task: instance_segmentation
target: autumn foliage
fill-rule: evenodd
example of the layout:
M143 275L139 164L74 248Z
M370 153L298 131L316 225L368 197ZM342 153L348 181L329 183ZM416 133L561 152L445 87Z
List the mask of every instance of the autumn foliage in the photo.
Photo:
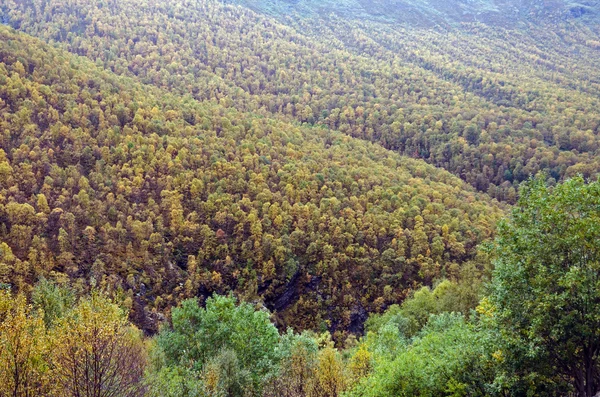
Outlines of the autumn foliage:
M40 277L63 281L68 279L80 290L89 290L92 285L126 294L132 321L148 332L157 332L161 315L185 298L232 291L246 299L260 299L276 313L278 326L337 331L336 340L343 340L347 331L359 332L366 313L401 301L412 288L443 276L460 279L462 263L473 260L480 272L486 265L485 257L477 256L476 245L491 237L503 207L446 172L339 133L255 116L212 103L203 103L109 73L86 60L52 48L22 34L0 26L0 208L0 282L12 285L15 291L26 293Z

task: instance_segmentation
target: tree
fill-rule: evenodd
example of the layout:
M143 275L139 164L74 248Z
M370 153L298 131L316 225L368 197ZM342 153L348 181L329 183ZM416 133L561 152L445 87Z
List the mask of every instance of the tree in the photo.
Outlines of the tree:
M307 332L298 335L289 330L288 332L282 335L278 349L279 349L281 356L280 368L277 376L271 378L270 383L264 388L263 397L304 397L309 396L312 392L316 383L316 369L318 362L318 342L315 337Z
M201 308L195 298L182 302L181 306L173 309L172 316L173 329L164 329L157 337L157 347L164 356L164 362L166 367L181 367L200 373L204 372L205 386L210 386L207 377L217 379L220 386L236 388L235 383L223 386L227 372L235 365L241 371L248 371L253 384L253 388L258 391L263 383L274 370L277 363L276 347L279 339L278 331L270 321L268 312L256 309L249 303L238 304L233 296L215 296L207 299L205 308Z
M402 345L395 355L383 354L376 349L373 353L375 357L372 372L366 377L360 380L347 395L364 397L389 396L488 396L492 394L488 386L493 379L490 362L490 352L488 348L488 333L465 320L464 316L456 313L443 313L436 315L431 315L427 324L408 344ZM378 333L387 333L390 326L396 327L391 318L392 322L384 326L376 333L370 333L367 337L367 343L381 343Z
M204 388L209 396L220 397L241 397L250 396L253 390L252 381L249 370L240 367L240 363L235 352L231 350L222 350L218 355L212 358L207 364L203 372L202 377Z
M345 388L344 366L339 352L331 346L327 346L319 352L318 358L318 362L316 370L316 383L313 390L312 389L311 397L339 397Z
M49 395L49 372L47 361L49 346L43 319L43 312L33 312L24 295L13 296L9 291L0 290L0 396L24 397Z
M357 382L364 378L368 376L372 369L372 353L368 351L366 344L361 344L353 355L350 360L349 367L352 377L352 382Z
M54 344L53 366L54 370L53 378L56 382L55 396L84 397L135 397L145 395L142 381L146 360L143 342L139 331L128 323L126 313L118 306L112 303L105 297L97 293L93 293L89 298L82 299L74 309L58 321L52 335Z
M523 186L517 207L510 218L500 224L494 250L496 256L490 301L494 307L497 326L509 338L504 350L515 379L537 379L545 385L570 383L580 397L594 396L600 389L600 370L598 363L600 348L600 243L600 182L586 183L582 177L574 178L552 188L545 183L543 177L536 177ZM551 395L557 391L547 391Z
M31 299L34 308L42 311L44 322L47 328L51 327L72 308L75 303L75 298L72 290L45 279L41 279L36 285L32 293Z

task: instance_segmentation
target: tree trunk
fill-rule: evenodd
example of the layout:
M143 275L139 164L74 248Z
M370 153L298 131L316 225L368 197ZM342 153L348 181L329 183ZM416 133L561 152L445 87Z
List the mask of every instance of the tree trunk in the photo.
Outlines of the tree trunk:
M591 346L589 346L584 349L583 356L583 368L577 369L575 383L578 397L595 397L598 391L595 376L596 372L595 349Z
M594 352L592 346L586 349L585 357L586 383L586 396L590 397L594 397L597 391L595 375L596 369L596 365L594 357Z

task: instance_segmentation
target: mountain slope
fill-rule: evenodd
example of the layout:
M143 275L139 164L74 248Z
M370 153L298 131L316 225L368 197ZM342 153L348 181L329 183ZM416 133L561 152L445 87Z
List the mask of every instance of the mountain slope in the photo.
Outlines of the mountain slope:
M596 20L599 15L600 5L599 1L585 1L577 2L566 0L541 1L535 0L392 0L363 1L359 0L253 0L229 0L230 3L240 4L260 12L279 17L295 14L305 17L312 17L334 13L342 17L352 19L369 19L381 22L401 23L419 26L454 26L464 22L480 22L492 25L513 26L521 22L537 20L554 21L573 19Z
M327 127L445 168L482 191L504 201L514 202L519 183L541 170L557 181L579 173L594 178L600 169L600 115L598 111L600 76L596 63L600 41L598 26L573 22L551 25L530 23L516 30L471 23L442 33L436 29L405 27L325 16L313 20L286 18L286 25L241 7L224 6L214 0L165 2L133 0L116 2L55 0L43 2L28 0L8 3L4 15L14 27L93 60L108 69L180 95L188 94L199 100L218 99L222 105L260 114L266 117Z
M183 298L233 290L245 299L261 301L277 312L277 322L300 329L328 328L333 331L359 331L366 313L402 300L411 288L443 276L458 279L463 263L476 259L476 245L490 237L502 208L446 172L334 131L303 127L226 108L214 102L196 102L103 70L87 60L52 48L32 38L0 26L0 281L24 292L40 277L49 277L85 290L93 285L121 291L132 310L132 318L149 332L155 330L157 317Z

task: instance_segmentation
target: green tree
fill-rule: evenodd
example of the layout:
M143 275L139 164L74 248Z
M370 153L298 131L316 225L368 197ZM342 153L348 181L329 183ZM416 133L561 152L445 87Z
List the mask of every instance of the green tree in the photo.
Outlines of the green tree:
M537 177L524 185L517 207L508 220L500 223L494 249L496 256L490 301L495 308L495 319L500 329L509 338L504 350L510 365L507 369L514 379L524 384L536 381L540 389L534 392L539 395L550 385L558 387L568 382L580 397L593 396L600 390L600 374L598 366L598 354L600 350L600 243L600 182L586 183L582 177L574 178L552 188L545 183L543 177ZM547 390L548 395L558 391Z
M225 349L221 351L207 363L203 372L202 377L204 389L209 397L238 397L250 396L253 390L250 370L241 368L240 363L234 351Z
M270 379L263 392L263 397L304 397L309 396L312 392L316 383L316 370L318 362L318 355L319 351L317 339L311 333L307 332L300 334L294 334L290 329L288 332L282 335L280 341L278 348L281 359L279 373Z
M269 312L258 310L249 303L238 304L233 296L215 296L207 299L205 308L201 308L196 299L186 300L172 312L172 329L163 329L157 338L157 346L164 356L165 366L187 368L198 373L204 373L205 386L218 388L222 386L229 390L240 390L236 385L244 380L240 377L239 382L225 385L225 376L234 366L241 371L249 371L254 389L258 391L264 382L275 370L278 356L276 349L279 339L278 331L270 321Z
M374 367L371 374L357 383L347 395L364 397L403 396L490 396L493 376L488 332L479 328L476 324L467 322L462 315L455 313L443 313L430 316L429 322L408 344L401 347L395 356L383 354L374 348ZM375 339L375 347L380 340L377 334L368 334L367 343L371 345L371 340ZM390 325L394 326L392 322L380 329L379 333L385 333Z
M56 321L65 315L68 311L72 309L75 303L75 297L72 290L58 285L55 283L46 279L41 279L36 285L32 293L31 299L33 307L42 311L45 324L48 328L54 325Z

